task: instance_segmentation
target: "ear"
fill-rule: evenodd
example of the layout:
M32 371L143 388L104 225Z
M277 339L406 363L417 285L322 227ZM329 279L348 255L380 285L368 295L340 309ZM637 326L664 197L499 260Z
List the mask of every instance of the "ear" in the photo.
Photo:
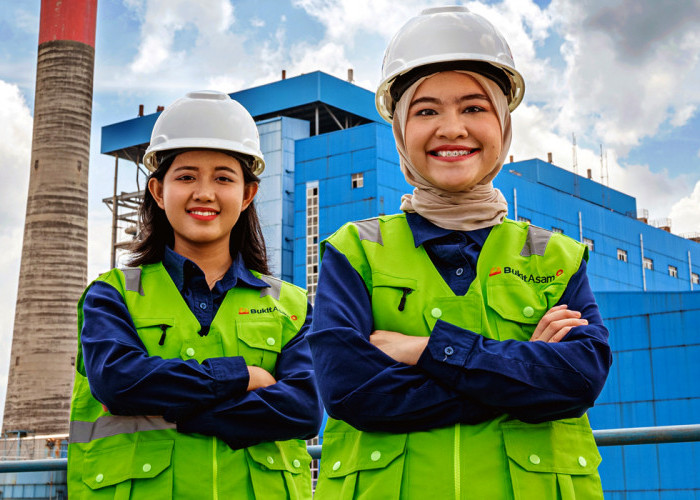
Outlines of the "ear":
M163 182L155 178L150 178L148 182L148 187L149 191L153 197L159 207L164 210L163 195Z
M241 212L247 209L252 202L254 198L258 191L259 185L257 182L250 182L245 184L244 189L244 196L242 201Z

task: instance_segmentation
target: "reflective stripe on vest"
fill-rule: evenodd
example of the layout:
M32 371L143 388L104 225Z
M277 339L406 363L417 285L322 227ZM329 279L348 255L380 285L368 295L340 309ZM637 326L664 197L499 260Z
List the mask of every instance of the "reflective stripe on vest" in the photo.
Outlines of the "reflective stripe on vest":
M357 227L358 234L361 240L371 241L380 245L383 245L383 241L380 229L380 223L378 217L354 222L352 224Z
M125 287L126 291L134 291L138 293L143 296L144 292L141 282L141 268L135 267L125 267L120 269L124 275L125 279Z
M121 434L132 434L145 431L176 429L176 424L168 422L163 417L149 416L124 416L106 415L93 422L85 421L74 421L70 422L69 443L88 443L99 438L109 437Z
M528 257L535 255L544 256L547 245L552 235L552 232L535 226L529 225L525 244L520 254L523 257Z
M260 291L260 298L267 296L271 296L274 300L279 300L281 292L282 286L282 281L270 276L264 275L260 275L259 279L270 285L269 288L262 288Z

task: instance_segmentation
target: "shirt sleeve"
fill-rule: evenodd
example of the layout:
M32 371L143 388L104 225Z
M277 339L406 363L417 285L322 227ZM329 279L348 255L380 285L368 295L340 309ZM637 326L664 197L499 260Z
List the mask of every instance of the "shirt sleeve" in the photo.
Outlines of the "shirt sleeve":
M581 312L583 318L588 319L588 325L572 328L560 343L551 343L508 340L500 341L491 339L439 320L432 332L427 346L418 362L418 366L433 376L449 384L463 394L485 404L494 406L525 422L536 422L580 416L593 405L605 382L612 360L608 339L608 330L604 325L587 278L585 260L570 281L558 304L567 304L569 309Z
M317 435L322 419L322 406L319 398L312 366L311 356L306 338L311 323L312 311L309 304L305 322L297 335L284 346L277 360L275 374L277 382L273 385L244 393L220 402L176 423L179 432L196 433L217 436L235 450L262 442L293 439L307 439Z
M245 393L249 380L247 367L242 357L221 357L207 359L201 364L194 360L168 359L149 355L137 332L123 298L115 288L108 284L97 281L87 291L83 306L84 321L81 332L82 355L86 373L93 396L116 415L162 415L166 420L175 421L207 404Z
M322 399L330 416L345 421L361 430L374 431L406 432L430 429L460 422L472 424L488 420L499 414L498 410L481 404L443 384L416 367L396 362L370 343L369 337L374 328L369 294L362 279L343 254L326 243L318 285L312 331L309 337L314 366Z

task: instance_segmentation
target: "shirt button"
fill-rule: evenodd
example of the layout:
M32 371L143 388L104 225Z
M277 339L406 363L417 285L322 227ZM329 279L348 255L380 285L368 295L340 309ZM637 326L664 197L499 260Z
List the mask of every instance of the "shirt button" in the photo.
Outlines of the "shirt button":
M267 458L267 462L272 465L273 463L274 465L274 458L272 456L268 456Z
M293 466L296 468L299 468L301 466L301 462L299 460L295 459L293 462Z
M142 468L143 472L148 472L150 471L152 467L151 464L147 463L145 464L144 464Z
M587 464L587 460L582 456L581 455L578 459L579 465L582 467L586 467Z
M523 308L522 312L525 317L529 318L533 316L534 314L534 310L532 307L528 306L527 306Z
M441 309L436 307L431 310L431 316L437 319L441 317L442 316L442 312Z
M341 463L342 462L338 461L334 463L332 467L333 471L337 471L341 466Z
M103 482L104 478L103 474L99 473L95 478L95 480L98 484L99 483Z
M463 268L458 268L456 271L456 275L459 276L461 276L462 275L464 271Z
M274 338L270 337L268 339L267 337L266 343L271 346L273 346L276 342Z
M206 310L207 306L208 305L204 302L201 302L199 305L199 306L202 310Z
M452 346L448 346L444 348L444 353L448 356L452 356L450 355L454 354L454 349Z
M533 464L536 465L540 464L540 460L541 461L539 456L535 454L531 454L529 457L529 461Z
M195 355L195 351L194 349L190 347L191 348L187 348L186 352L187 356L192 357Z
M376 450L372 452L370 457L372 461L376 462L377 461L381 458L381 452L378 450Z

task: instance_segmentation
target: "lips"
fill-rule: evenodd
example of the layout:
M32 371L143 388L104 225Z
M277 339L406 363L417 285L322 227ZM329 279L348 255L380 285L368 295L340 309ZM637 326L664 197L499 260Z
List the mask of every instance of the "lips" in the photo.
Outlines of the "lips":
M432 156L442 160L455 161L469 157L481 151L479 148L472 148L461 146L441 146L427 152Z
M197 207L192 209L187 210L188 215L198 220L202 220L207 221L215 219L219 214L219 212L211 209Z

